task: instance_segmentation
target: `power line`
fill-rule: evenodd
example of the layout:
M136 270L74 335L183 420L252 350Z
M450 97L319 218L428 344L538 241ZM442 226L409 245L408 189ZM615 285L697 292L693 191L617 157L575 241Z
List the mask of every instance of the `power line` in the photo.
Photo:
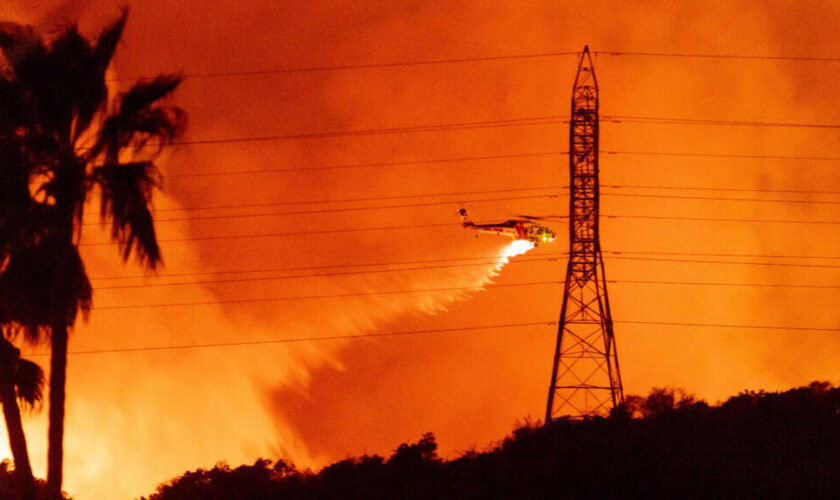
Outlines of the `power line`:
M549 320L540 322L526 322L477 326L431 329L324 336L315 336L280 339L270 339L247 341L180 344L174 345L127 347L118 348L73 350L68 351L68 355L87 355L195 349L204 348L223 348L256 345L284 344L289 343L346 340L365 338L392 337L475 331L510 328L518 328L548 326L556 326L558 321ZM614 320L614 323L642 325L672 326L698 328L717 328L744 329L805 331L820 332L840 332L840 328L809 327L774 325L729 324L721 323L677 322L633 320ZM46 352L26 354L31 357L43 357L51 355Z
M599 193L603 196L621 197L642 198L667 199L699 200L706 201L721 201L744 202L779 203L802 204L817 204L840 205L840 201L826 200L808 200L786 199L739 198L727 197L694 196L678 195L642 194L632 193Z
M749 223L771 223L794 224L840 225L840 221L776 219L731 218L698 217L682 216L661 216L637 214L601 214L600 217L608 219L635 219L688 221L709 222L726 222ZM547 221L559 221L568 217L560 215L547 215L536 219Z
M114 310L182 307L213 305L278 302L287 301L332 298L344 298L368 296L391 295L432 292L452 292L472 290L485 290L486 286L434 288L424 289L413 289L389 291L365 292L356 292L340 294L299 296L276 297L253 299L237 299L194 302L177 302L150 304L132 304L95 307L96 310ZM500 284L488 283L487 286L491 285L495 288L517 287L554 284L562 284L557 281L538 281L536 282L510 283Z
M693 152L662 152L640 151L614 151L607 150L599 152L608 155L629 155L652 156L683 157L711 158L728 159L755 159L764 160L768 159L779 160L810 161L826 161L835 162L840 161L840 157L834 156L800 156L778 155L738 154L699 153Z
M235 138L201 139L174 141L163 146L201 145L312 139L397 134L508 127L546 125L568 123L570 117L558 115L497 120L462 122L387 128L324 132L301 133L297 134L257 136L246 136ZM626 116L620 115L605 115L600 118L602 122L619 124L624 123L733 126L835 129L840 129L840 124L747 121L683 118Z
M569 116L549 115L547 116L531 117L497 120L447 123L401 127L325 132L319 132L257 136L248 136L229 138L182 140L164 144L149 144L150 147L165 146L204 145L295 140L399 134L509 127L548 125L569 123ZM626 123L734 126L802 128L840 129L840 124L831 124L747 121L658 117L645 117L614 115L605 115L601 117L601 122L618 124ZM176 176L186 176L219 175L212 173L199 173L195 174L182 174Z
M667 262L678 263L726 264L731 265L752 265L757 266L780 267L812 268L821 269L840 269L840 265L822 264L806 264L782 262L773 262L767 263L759 262L737 261L715 260L687 259L671 259L651 257L626 257L620 256L607 256L608 259L620 260L641 261Z
M206 241L240 239L331 234L372 231L379 231L460 226L460 223L434 223L430 224L399 225L356 228L330 229L322 229L315 231L298 231L267 233L258 233L234 235L202 236L183 238L159 239L158 243L171 243L195 241ZM672 220L679 221L712 222L757 223L802 224L833 225L840 225L840 221L797 220L781 219L722 218L641 215L629 214L602 214L601 217L608 219ZM117 242L81 242L78 246L116 246ZM567 218L567 216L553 215L538 218L547 221L559 221Z
M524 126L545 125L549 124L568 123L568 117L558 116L542 116L499 120L462 122L402 127L325 132L304 133L283 135L249 136L234 138L204 139L174 141L161 146L203 145L231 143L260 142L313 139L342 137L355 137L362 136L445 131Z
M737 257L779 258L792 259L809 259L832 260L840 259L840 255L821 256L813 255L789 254L761 254L739 253L720 253L698 252L684 252L662 251L646 251L616 250L608 253L619 255L627 254L640 255L666 255L689 256Z
M762 55L722 54L694 53L676 53L654 52L611 51L594 51L595 55L618 56L664 57L677 58L695 58L718 59L753 60L792 61L827 62L835 62L840 61L839 57L794 56Z
M341 165L306 167L253 169L249 170L185 173L176 173L168 174L165 178L198 177L208 177L296 172L342 169L369 168L414 165L442 164L459 162L555 156L568 155L568 151L550 151L544 152L462 157L425 160L350 164ZM777 155L723 154L706 153L633 151L611 151L607 150L600 153L611 155L633 155L679 157L690 157L732 159L770 159L804 161L840 161L840 157L791 156Z
M271 207L377 201L431 197L457 196L463 195L535 191L542 190L566 190L568 186L558 186L472 191L411 194L391 196L350 198L340 199L306 200L290 202L282 202L197 206L157 209L154 213L208 210L266 208ZM557 193L524 197L516 197L472 200L464 199L419 204L340 208L292 212L255 213L181 217L169 219L157 219L155 222L271 216L294 215L367 210L442 205L455 202L462 203L499 201L548 197L558 197ZM721 197L649 194L645 193L606 193L602 196L642 198L679 199L722 201L804 204L815 204L838 205L840 201L830 200L811 200ZM614 189L638 189L759 192L814 194L840 194L840 191L810 190L785 190L679 186L647 185L634 185L604 184L601 188ZM82 225L99 225L101 222L87 222ZM87 216L94 216L95 212L87 212Z
M521 192L544 190L568 189L568 186L545 186L539 187L503 189L449 192L438 192L371 197L364 197L333 199L307 200L288 202L280 202L249 204L237 204L202 206L191 206L176 208L155 209L155 213L178 211L214 210L219 209L231 209L260 208L317 204L353 203L358 202L381 201L416 198L473 195L478 194L491 194Z
M471 191L410 194L391 196L312 200L303 200L291 202L276 202L177 207L155 209L155 213L225 209L261 208L300 205L343 203L429 197L434 197L511 192L521 192L539 190L566 190L568 186L557 185L541 187ZM806 194L840 194L840 191L832 190L776 189L741 188L714 186L635 185L631 184L602 184L601 188L616 189L639 189L742 192ZM428 163L521 157L557 155L567 155L567 152L541 153L493 156L489 157L471 157L425 161L351 165L314 168L354 168L364 166L382 166L386 165ZM687 197L668 196L672 198L701 199L728 201L745 201L818 204L837 204L837 201L739 198ZM748 157L744 155L714 155L683 153L658 153L611 151L603 153L618 154L649 154L673 156L681 156ZM283 169L275 170L269 169L238 172L218 172L211 175L233 175L249 173L291 171L296 169ZM626 196L660 198L666 198L662 195L601 193L607 196ZM797 157L772 157L776 158L826 160L836 160L840 161L840 157L832 158ZM752 158L768 158L768 156L748 156ZM86 212L89 217L97 214L94 212Z
M734 187L706 186L684 186L662 185L642 185L620 184L601 184L600 188L607 188L620 189L624 188L637 189L677 190L702 191L746 192L779 193L804 194L840 194L839 190L813 190L791 189L738 188ZM839 156L836 160L840 160Z
M455 204L484 203L500 201L510 201L546 198L558 198L560 194L542 194L536 195L513 197L503 197L480 199L464 199L417 203L358 207L348 207L294 211L232 214L183 216L155 220L156 223L167 222L234 219L241 218L304 215L389 209L412 208ZM602 196L657 199L675 199L711 201L753 202L772 203L840 205L840 201L824 200L802 200L747 198L716 197L624 193L608 193L601 193ZM240 209L275 206L293 205L295 203L283 203L273 204L264 204L238 205L230 205L224 208ZM189 210L213 210L223 208L218 206L205 208L192 208ZM85 222L81 225L101 225L103 222ZM508 191L530 191L538 189L547 190L551 188L533 188L535 189L512 190ZM383 197L383 199L392 199L396 197ZM320 203L340 203L338 201Z
M236 171L226 171L186 173L174 173L166 175L166 178L197 177L206 177L261 174L289 172L312 171L342 169L369 168L397 166L420 165L455 163L460 162L526 158L568 155L568 151L550 151L548 152L526 153L461 157L437 159L382 162L308 167L255 169Z
M188 286L212 284L233 283L267 281L321 277L330 277L365 274L370 274L425 270L446 269L483 266L500 264L500 258L493 260L487 260L480 262L456 264L447 264L397 268L321 273L275 276L263 276L244 278L232 278L197 281L142 284L114 285L98 286L97 290L148 288L179 286ZM521 260L515 261L519 263L539 262L554 260L553 258L545 258Z
M277 272L312 271L335 269L354 269L358 268L434 264L452 264L476 262L487 263L498 262L499 255L487 255L482 257L411 260L361 263L349 263L315 266L294 266L246 269L235 269L212 271L173 273L158 275L147 275L143 274L112 276L97 276L89 278L94 281L137 279L162 279L237 274L260 274ZM840 256L834 255L769 254L730 253L686 252L612 250L603 252L616 258L628 255L698 256L703 257L739 257L826 260L840 260ZM553 261L562 256L567 256L569 252L549 252L538 254L531 254L511 260L507 265L523 262ZM719 261L690 260L686 262L739 264L772 265L795 265L790 263L763 263L732 261ZM387 269L387 271L400 271L406 268ZM110 288L97 286L97 290ZM674 260L658 259L670 262ZM818 265L814 267L825 267Z
M423 264L469 262L489 260L499 260L499 254L479 257L452 259L432 259L367 263L349 263L332 265L312 266L295 266L268 268L232 270L194 272L184 273L169 273L161 275L130 275L99 277L91 277L90 280L109 280L132 279L164 278L181 277L193 277L211 275L234 274L244 274L293 271L305 271L329 269L340 269L366 267L374 267ZM517 261L530 259L541 260L552 260L557 256L568 255L567 251L550 253L536 254L517 258Z
M807 224L830 225L840 225L840 221L795 220L781 219L762 219L740 218L723 218L701 217L665 216L641 215L632 215L617 214L613 215L603 215L601 217L617 219L637 219L694 221L707 222L727 222L750 223L769 223L792 224Z
M415 165L430 165L462 162L529 158L568 155L568 151L548 151L546 152L521 153L434 159L350 164L307 167L281 168L267 168L236 171L230 170L211 172L198 172L176 173L167 174L165 178L198 177L209 177L297 172L345 169L368 168ZM619 151L603 150L601 154L614 155L631 155L654 156L715 158L724 159L770 159L804 161L840 161L840 157L832 157L769 155L727 154L680 152L626 151Z
M624 320L614 320L615 323L650 325L677 326L690 327L724 328L745 329L789 330L798 331L835 332L840 332L840 328L807 327L772 325L729 324L709 323L682 322L646 321Z
M840 124L799 123L789 122L774 122L752 121L683 118L655 117L624 116L618 115L606 115L601 117L601 122L614 123L639 123L662 124L693 125L724 126L774 127L789 128L807 128L830 129L840 129Z
M95 287L99 290L130 289L142 289L178 286L191 286L213 284L220 284L298 279L318 277L329 277L424 270L446 269L495 265L499 265L499 259L481 262L399 268L352 271L275 276L263 276L244 278L234 278L181 282L175 282L144 284L112 285ZM608 283L631 284L641 284L711 286L757 287L778 288L835 289L840 288L840 285L792 284L748 283L724 282L700 282L678 281L634 280L613 279L607 281ZM530 263L557 260L553 257L512 261L511 263Z
M280 212L272 212L241 214L207 215L189 216L155 220L155 222L167 222L226 219L260 217L304 215L374 210L409 208L449 205L460 203L484 203L502 201L509 201L546 198L557 198L558 194L544 194L539 195L477 199L452 200L432 202L361 207L351 207ZM98 225L98 222L88 222L81 225Z
M546 58L575 55L580 52L545 52L541 53L529 53L506 55L459 58L439 59L389 62L347 65L306 66L298 67L251 70L179 73L182 78L212 78L238 76L250 76L338 71L385 68L393 68L445 64L454 64L511 60ZM140 81L153 80L153 77L122 77L111 79L111 81Z
M270 68L250 70L217 71L199 72L184 72L178 73L184 78L206 79L212 78L323 72L407 67L431 65L474 63L513 60L549 58L576 55L581 53L576 51L560 52L550 51L546 52L455 58L445 58L425 60L399 61L359 64L307 66L280 68ZM593 51L595 55L619 56L690 58L752 60L797 61L829 62L840 61L838 57L787 56L767 55L680 53L624 51ZM154 79L154 77L117 77L108 81L145 81Z
M274 202L197 206L157 209L154 213L209 210L267 208L273 207L382 201L418 198L456 196L480 194L509 193L548 190L566 190L569 186L555 186L452 192L445 192L337 199L305 200L289 202ZM723 201L765 202L770 203L817 204L840 204L840 201L828 200L811 200L721 197L699 196L685 196L639 193L600 193L604 196L648 198L687 199ZM814 194L840 194L840 191L776 190L711 187L634 185L603 184L600 188L615 189L644 189L710 191L733 191ZM239 214L230 216L237 217L272 215L295 215L301 213L315 213L335 211L347 211L386 208L396 208L415 205L387 205L383 206L332 209L303 212L281 212L266 214ZM224 216L201 217L201 216L170 219L158 219L154 222L162 222L174 220L200 220L204 218L224 218ZM459 199L429 204L431 205L444 204L456 202L463 203L484 201L478 200ZM557 197L556 193L549 195L535 195L532 197ZM93 216L95 212L89 212L85 215ZM98 222L85 223L91 225L99 224ZM496 202L501 199L487 200Z
M422 228L436 228L450 226L460 226L460 223L437 223L433 224L398 225L357 228L331 229L323 229L315 231L301 231L232 235L204 236L185 238L159 239L157 243L168 243L198 241L207 241L237 239L262 238L309 235L330 234L371 231L415 229ZM78 246L112 246L117 245L117 242L81 242Z
M779 288L814 289L839 289L840 285L795 284L750 283L726 282L703 282L681 281L636 280L607 280L608 283L627 284L642 284L665 285L694 286L714 286L737 287Z
M129 348L74 350L68 351L68 355L102 354L153 351L177 350L203 348L232 347L254 345L279 344L302 342L328 341L384 337L407 336L428 334L447 333L523 327L549 326L556 325L556 321L549 321L545 322L528 322L464 327L385 332L326 336L299 337L284 339L271 339L250 341L224 342L196 344L186 344L163 346L149 346ZM35 353L26 355L33 357L49 356L49 353Z

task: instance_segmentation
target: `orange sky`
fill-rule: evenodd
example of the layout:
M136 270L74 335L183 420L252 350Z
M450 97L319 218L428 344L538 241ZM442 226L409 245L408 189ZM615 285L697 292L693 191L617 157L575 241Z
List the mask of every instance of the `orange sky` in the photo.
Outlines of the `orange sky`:
M188 141L362 130L567 115L576 56L295 73L206 77L210 73L575 51L587 44L596 51L832 56L840 51L838 12L826 2L776 2L735 7L731 1L704 2L697 10L670 2L547 1L261 2L135 1L112 77L131 78L178 70L190 75L172 100L189 113ZM362 453L385 453L432 430L446 456L500 439L519 421L542 418L557 327L543 326L374 339L72 356L69 360L66 489L81 499L133 498L187 469L283 456L307 467ZM505 219L513 214L566 214L567 200L560 197L469 203L475 199L524 196L520 193L421 197L367 202L315 204L311 201L558 186L568 182L568 158L560 156L330 169L316 167L564 151L569 141L567 124L542 125L180 146L161 160L166 181L158 209L297 202L289 206L158 213L167 274L495 257L506 242L487 235L477 239L458 226L455 210L463 203L477 220ZM492 273L490 264L403 271L181 286L113 289L113 285L149 285L177 279L98 280L91 322L72 333L70 351L427 330L557 320L561 285L504 286L523 282L562 281L565 262L528 259L567 250L566 227L556 222L557 241L512 261L484 292L439 290L483 285ZM689 286L619 283L608 285L625 393L646 393L653 385L677 386L713 402L745 389L784 389L816 379L840 381L838 333L675 327L619 323L637 321L840 327L835 312L839 289ZM601 53L594 58L603 116L642 116L766 122L840 123L840 63L615 56ZM840 226L823 225L602 218L603 250L763 255L839 256ZM838 180L838 162L732 159L612 154L601 156L601 184L713 187L776 190L831 190ZM839 156L836 129L639 124L602 122L601 150L792 156ZM605 189L602 214L745 219L834 220L840 205L771 203L629 197L610 194L645 194L837 201L820 194ZM605 254L607 279L627 280L836 285L840 269L642 260ZM0 7L0 15L51 29L76 19L91 34L119 12L111 1L31 2L13 0ZM234 301L278 297L372 293L409 289L439 291L184 307L108 309L120 305ZM142 273L120 265L114 247L90 245L84 250L92 278ZM314 210L440 201L452 203L419 207L162 222L167 218ZM28 435L36 473L44 471L44 413L31 418ZM649 256L661 258L839 265L839 260ZM191 276L180 281L281 276L293 271ZM348 232L332 230L446 223L451 226ZM277 237L207 238L289 232L316 233ZM105 236L92 227L86 242L102 242ZM267 169L286 171L235 175L229 172ZM308 274L355 270L342 268L293 272Z

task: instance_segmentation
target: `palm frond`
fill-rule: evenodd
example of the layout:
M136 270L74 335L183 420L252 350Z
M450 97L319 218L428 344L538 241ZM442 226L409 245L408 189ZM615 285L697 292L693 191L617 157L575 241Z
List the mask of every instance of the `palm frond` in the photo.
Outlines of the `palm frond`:
M25 95L21 86L15 81L0 76L0 130L4 136L15 134L23 126L26 121L26 114Z
M20 350L7 339L8 332L3 332L7 335L0 336L0 373L7 383L11 383L15 388L17 397L20 403L33 409L42 401L44 382L44 372L38 364L20 357Z
M35 62L40 60L47 54L47 48L42 38L37 33L32 26L9 22L1 22L0 27L0 48L15 77L25 82L31 80L37 69Z
M129 10L124 8L119 18L101 32L96 43L94 51L94 56L97 66L104 72L108 67L125 28Z
M20 403L32 409L38 409L43 398L44 376L43 369L36 363L27 359L19 358L16 365L15 376L15 383L17 391L17 396Z
M47 237L51 221L50 208L33 200L30 191L30 177L38 171L40 163L32 155L24 140L16 135L0 134L0 262L4 261L9 252L14 248L19 248L31 245Z
M38 116L38 121L61 138L75 142L90 125L96 113L107 104L107 88L104 76L125 25L127 11L102 33L95 46L82 36L75 25L68 27L48 45L39 37L31 27L10 23L0 24L0 46L10 65L14 74L29 94L31 107Z
M181 80L176 76L162 76L152 81L139 83L126 93L118 97L115 104L116 112L105 119L96 142L87 155L87 159L93 159L104 153L107 163L117 163L121 151L131 147L136 155L150 142L154 142L157 146L145 156L152 159L166 145L171 143L183 132L186 122L186 115L181 109L171 106L162 106L158 101L173 91Z
M50 113L46 118L53 118L55 128L61 136L75 141L89 126L96 112L104 106L107 100L107 89L104 77L105 69L99 67L94 48L88 40L79 33L77 27L71 26L62 33L51 45L48 57L48 63L55 73L44 90L50 92L46 96L39 94L39 98L49 104L43 109Z
M119 109L118 113L124 116L129 116L148 108L157 103L176 89L182 80L181 76L177 75L160 75L151 80L143 80L137 83L127 92L120 97Z
M104 108L107 103L107 86L105 80L105 75L114 53L124 31L128 15L128 9L124 8L121 15L101 32L94 45L88 45L89 50L84 50L80 47L75 47L74 55L80 56L75 71L79 86L75 89L77 97L77 120L74 132L73 139L77 140L90 125L96 113ZM58 45L54 45L53 50L57 52Z
M83 263L75 245L59 243L58 238L53 237L29 248L21 249L10 254L5 270L0 276L0 323L5 324L13 322L23 326L26 332L33 334L40 332L42 326L62 323L72 326L80 310L86 317L91 307L92 291Z
M111 237L119 243L123 259L127 260L134 251L141 263L153 269L161 262L161 255L150 210L152 194L159 181L159 176L153 162L149 161L127 163L111 163L95 168L93 177L101 190L100 216L103 221L111 219Z
M136 114L131 122L131 129L135 132L130 145L135 155L144 151L151 141L155 142L152 149L146 153L153 158L161 152L163 147L172 143L181 133L184 127L186 114L179 108L172 107L168 108L156 108L146 109Z

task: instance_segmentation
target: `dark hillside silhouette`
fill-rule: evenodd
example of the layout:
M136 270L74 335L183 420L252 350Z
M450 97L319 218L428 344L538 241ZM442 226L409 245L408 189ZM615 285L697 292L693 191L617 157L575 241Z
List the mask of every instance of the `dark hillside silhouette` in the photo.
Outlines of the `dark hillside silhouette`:
M823 381L781 393L744 392L715 407L677 390L656 388L647 398L628 398L631 405L615 409L609 418L556 421L547 426L524 425L487 453L471 452L449 462L437 457L434 437L428 433L416 444L401 444L390 458L367 456L339 461L316 473L298 470L282 461L261 460L232 469L224 464L187 473L158 487L157 492L142 500L335 499L425 499L504 498L518 499L579 498L834 498L840 489L840 390Z

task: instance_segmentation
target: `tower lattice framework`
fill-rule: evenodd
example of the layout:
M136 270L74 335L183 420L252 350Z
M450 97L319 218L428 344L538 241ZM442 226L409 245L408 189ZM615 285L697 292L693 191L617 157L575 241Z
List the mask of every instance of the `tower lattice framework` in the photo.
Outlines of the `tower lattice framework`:
M546 413L546 423L560 416L579 417L603 414L624 400L599 238L599 173L598 158L599 144L598 87L588 47L584 47L573 89L570 128L570 185L569 230L570 251L559 323L558 333Z

